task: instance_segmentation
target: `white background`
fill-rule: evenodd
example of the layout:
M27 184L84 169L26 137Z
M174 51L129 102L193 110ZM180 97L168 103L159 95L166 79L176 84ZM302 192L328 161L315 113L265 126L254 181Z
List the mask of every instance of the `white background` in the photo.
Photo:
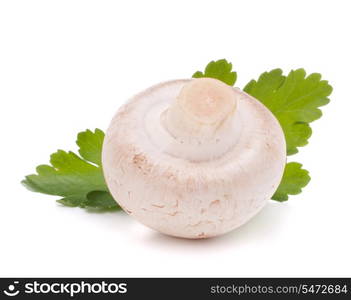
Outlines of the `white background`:
M179 1L44 1L0 1L0 89L1 121L0 266L0 276L351 276L351 249L350 234L351 216L350 177L351 79L350 12L349 1ZM312 124L314 133L308 146L289 159L301 162L310 172L312 180L302 194L293 197L286 203L272 202L250 222L231 233L215 239L191 241L167 237L144 227L123 213L95 213L59 206L53 197L29 192L19 184L23 176L33 172L36 165L48 162L49 155L58 149L76 150L75 141L76 133L87 128L106 129L115 111L129 97L147 87L164 80L190 77L195 70L202 70L210 60L222 58L232 61L238 73L237 87L241 87L264 71L279 67L286 71L303 66L309 72L320 72L334 87L330 105L324 108L324 117Z

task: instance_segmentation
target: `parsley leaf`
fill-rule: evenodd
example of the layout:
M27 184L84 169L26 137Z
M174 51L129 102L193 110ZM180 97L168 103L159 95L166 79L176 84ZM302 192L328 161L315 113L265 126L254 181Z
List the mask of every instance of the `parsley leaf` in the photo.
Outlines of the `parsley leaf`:
M258 80L252 80L245 86L244 91L259 100L273 113L280 123L284 132L287 145L287 154L291 155L298 152L297 148L306 145L312 133L309 123L314 121L321 117L323 112L318 108L329 103L328 96L332 93L332 88L327 81L321 79L321 75L317 73L313 73L306 77L306 72L302 69L293 70L286 76L282 75L282 70L275 69L271 71L262 73ZM288 200L288 195L293 195L301 193L301 188L305 187L310 180L307 170L302 169L302 165L295 162L291 162L286 165L282 180L276 192L272 197L273 200L282 201Z
M312 131L308 123L316 120L322 116L322 111L318 108L329 103L328 96L332 93L332 88L326 80L321 80L321 75L317 73L313 73L306 77L306 72L302 69L293 70L286 76L282 75L282 70L277 69L263 73L258 80L252 80L245 86L244 91L262 102L273 113L280 123L284 131L287 144L287 154L291 155L298 152L297 148L307 144Z
M85 204L90 208L95 208L99 209L100 208L109 209L116 208L116 201L115 201L110 193L106 191L93 191L87 194L87 200Z
M200 78L205 77L214 78L220 80L225 83L229 85L234 85L236 81L237 77L237 73L232 71L232 64L223 59L215 61L211 61L206 67L204 73L199 71L195 72L192 77L195 78Z
M282 202L288 200L288 195L295 195L301 193L302 191L301 189L309 183L310 179L309 173L307 170L303 169L301 164L296 162L290 162L286 164L283 176L281 182L271 200L276 200Z
M103 131L99 129L95 129L95 132L88 130L79 133L77 137L77 141L76 142L79 147L79 155L86 160L101 166L101 156L102 146L104 138L104 133Z
M273 113L280 123L284 133L287 145L287 155L291 155L298 152L298 148L306 145L312 133L309 123L321 117L322 113L318 107L328 104L329 100L327 97L331 94L332 88L327 81L321 79L321 75L317 73L313 73L306 77L306 72L302 69L293 70L285 77L281 69L275 69L269 72L265 72L259 76L259 80L252 80L245 86L244 91L260 101ZM302 188L306 186L310 180L307 170L301 169L302 165L295 162L291 162L286 165L282 180L276 192L272 197L273 200L282 201L288 200L288 195L294 195L300 193ZM206 77L210 77L218 79L230 85L234 85L237 77L236 72L232 72L232 64L223 59L216 61L211 61L207 66L204 73L198 71L192 76L195 78Z
M72 152L67 152L60 150L50 156L50 165L41 165L36 168L37 174L29 175L21 182L31 191L64 197L57 201L66 206L88 208L111 209L119 207L110 194L107 187L102 173L101 158L102 145L104 137L103 131L96 129L94 132L87 130L78 134L77 143L81 157Z
M71 196L63 198L56 201L66 206L72 207L76 207L78 206L83 208L104 209L115 209L119 208L119 207L114 199L110 193L106 191L92 191L87 194L86 197L82 198L78 196Z

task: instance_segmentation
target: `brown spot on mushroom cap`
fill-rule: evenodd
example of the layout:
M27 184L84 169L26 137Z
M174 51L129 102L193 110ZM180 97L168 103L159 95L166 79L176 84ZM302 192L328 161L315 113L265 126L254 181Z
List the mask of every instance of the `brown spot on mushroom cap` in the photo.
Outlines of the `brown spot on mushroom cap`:
M219 213L221 208L220 201L221 200L216 199L218 200L213 200L210 204L209 209L208 209L210 213L217 214Z
M152 168L152 165L149 163L148 162L147 158L144 154L140 153L133 155L133 163L136 167L142 171L144 175L145 175L149 174Z

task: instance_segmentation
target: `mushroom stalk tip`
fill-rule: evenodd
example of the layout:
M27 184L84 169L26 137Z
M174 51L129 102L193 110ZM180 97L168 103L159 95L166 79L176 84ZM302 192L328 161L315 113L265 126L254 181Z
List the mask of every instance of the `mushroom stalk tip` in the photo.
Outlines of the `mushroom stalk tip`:
M227 122L226 121L232 118L236 109L237 102L235 90L226 84L216 79L208 78L200 78L198 79L193 79L184 85L176 99L164 113L161 120L164 126L173 137L188 141L195 139L200 143L210 140L215 139L216 135Z

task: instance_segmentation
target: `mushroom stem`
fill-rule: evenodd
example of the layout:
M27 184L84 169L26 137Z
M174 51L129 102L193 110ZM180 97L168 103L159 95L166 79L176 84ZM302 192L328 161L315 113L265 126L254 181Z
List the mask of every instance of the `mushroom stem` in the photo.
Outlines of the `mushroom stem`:
M184 85L176 99L162 115L161 120L163 126L168 131L170 135L186 147L197 147L196 152L203 151L203 155L205 159L223 154L234 142L233 127L234 115L237 105L237 95L234 89L226 84L216 79L208 78L200 78L198 79L193 79ZM204 154L207 150L209 155ZM188 152L192 152L190 148Z

